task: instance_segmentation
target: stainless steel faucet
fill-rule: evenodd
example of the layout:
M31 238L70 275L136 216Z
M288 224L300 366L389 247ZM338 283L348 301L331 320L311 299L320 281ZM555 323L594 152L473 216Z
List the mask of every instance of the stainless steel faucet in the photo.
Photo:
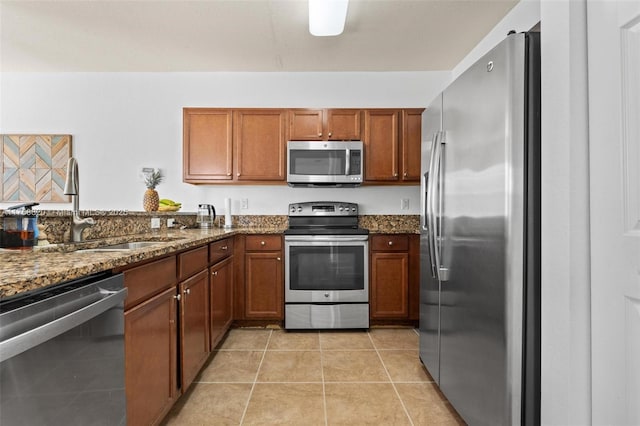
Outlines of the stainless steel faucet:
M75 158L71 157L68 161L66 178L64 188L64 195L71 195L73 206L73 213L71 223L71 238L72 242L82 242L82 233L85 228L95 225L95 220L89 217L84 219L80 218L79 201L79 182L78 165Z

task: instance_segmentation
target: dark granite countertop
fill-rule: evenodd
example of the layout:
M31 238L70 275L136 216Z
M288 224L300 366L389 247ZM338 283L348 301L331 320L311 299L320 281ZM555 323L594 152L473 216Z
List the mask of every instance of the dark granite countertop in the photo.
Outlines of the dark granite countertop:
M195 229L175 230L108 238L80 243L55 244L36 248L26 251L4 250L0 248L0 300L21 293L60 283L93 274L195 247L238 234L282 233L286 226L270 227L239 227L228 230L217 228L206 230ZM378 216L376 220L361 220L360 226L369 229L371 234L380 234L417 233L417 218L408 217L400 220L392 216ZM115 244L130 241L158 241L157 245L126 251L118 251L108 252L83 250L110 244Z
M202 245L241 233L280 233L284 230L280 228L239 228L227 230L217 228L209 230L191 229L104 239L97 241L89 241L75 244L71 243L37 247L32 250L0 250L0 300L10 296L104 271ZM125 251L113 251L109 252L84 250L128 241L158 241L157 245Z

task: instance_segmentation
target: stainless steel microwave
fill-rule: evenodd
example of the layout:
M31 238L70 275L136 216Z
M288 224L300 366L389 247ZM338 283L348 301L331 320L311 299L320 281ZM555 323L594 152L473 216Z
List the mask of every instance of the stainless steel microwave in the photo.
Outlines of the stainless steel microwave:
M288 141L287 148L287 181L290 186L354 186L362 184L364 166L363 145L362 141L351 141L345 142L335 141Z

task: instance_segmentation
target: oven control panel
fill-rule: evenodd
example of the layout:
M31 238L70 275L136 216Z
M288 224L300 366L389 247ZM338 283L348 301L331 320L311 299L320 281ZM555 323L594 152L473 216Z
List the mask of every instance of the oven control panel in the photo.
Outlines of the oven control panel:
M303 202L289 204L289 216L358 216L358 203L338 202Z

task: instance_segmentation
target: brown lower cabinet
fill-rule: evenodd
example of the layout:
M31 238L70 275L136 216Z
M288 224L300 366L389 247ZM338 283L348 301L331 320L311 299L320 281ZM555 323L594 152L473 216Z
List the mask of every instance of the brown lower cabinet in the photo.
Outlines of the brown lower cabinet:
M177 328L176 287L174 286L126 311L125 316L126 389L127 407L127 425L146 425L159 423L179 396L177 377L178 360L177 355Z
M282 239L281 235L248 235L245 240L244 271L244 313L245 319L274 320L283 321L283 295L284 291Z
M184 393L208 358L210 352L209 337L209 277L208 270L204 269L192 277L179 284L180 294L180 341L181 387Z
M211 336L210 349L213 350L223 337L230 326L233 319L233 256L217 263L210 268L210 307L211 311L210 326L210 334Z
M370 317L372 321L378 320L417 321L419 317L419 241L418 235L398 234L392 235L375 235L371 236L370 271Z

